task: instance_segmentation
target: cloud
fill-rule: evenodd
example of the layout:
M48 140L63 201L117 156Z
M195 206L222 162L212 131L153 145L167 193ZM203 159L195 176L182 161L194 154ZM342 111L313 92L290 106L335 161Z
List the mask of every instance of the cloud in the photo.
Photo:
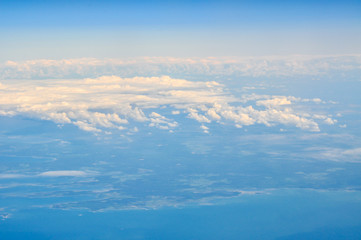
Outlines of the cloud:
M188 117L196 120L197 121L203 123L201 122L209 123L212 121L207 118L207 117L203 115L198 113L196 109L191 108L187 109L189 113L188 116Z
M272 99L262 100L260 100L255 103L258 105L262 105L268 107L268 108L275 107L282 105L287 105L291 104L291 101L285 97L276 97Z
M0 174L0 179L14 179L27 177L26 175L20 174L12 174L8 173L10 174Z
M209 133L209 130L208 132L209 128L203 125L200 126L200 127L203 131L205 133Z
M177 114L184 113L188 117L202 124L214 122L232 124L237 127L247 126L257 124L263 124L270 127L279 124L292 126L311 131L319 131L317 120L329 124L336 122L332 118L308 111L304 112L295 107L308 100L291 96L245 95L237 98L228 93L221 84L213 81L191 81L164 76L160 77L141 77L123 78L116 76L102 76L97 78L88 78L82 79L23 81L17 80L7 81L5 89L0 96L0 115L7 116L20 115L50 121L60 125L72 124L83 130L96 133L118 131L135 128L134 123L171 131L179 126L178 119L184 116ZM177 121L172 118L177 117Z
M83 171L68 170L64 170L62 171L49 171L41 173L37 176L52 177L65 177L63 176L70 177L84 177L88 175L87 173Z
M361 159L361 148L353 148L355 149L351 149L343 151L343 154L350 157L355 158L357 158Z
M152 57L141 57L130 59L104 59L86 58L74 59L52 60L45 59L24 61L20 62L8 61L0 65L0 79L39 79L50 78L55 79L78 78L88 77L95 78L104 75L116 75L129 77L137 75L140 76L155 76L177 74L207 75L205 76L220 75L224 76L230 75L258 77L264 76L324 75L333 72L337 72L360 71L361 55L310 56L300 55L293 56L244 57L192 58Z
M317 159L323 159L340 162L361 162L361 148L352 148L348 149L334 148L309 148L308 150L312 152L312 156Z
M150 123L149 126L153 127L155 126L161 129L165 129L174 128L178 126L178 123L167 118L155 112L153 112L149 115L150 119Z
M176 110L174 111L172 111L173 116L174 115L176 115L180 114L180 111Z

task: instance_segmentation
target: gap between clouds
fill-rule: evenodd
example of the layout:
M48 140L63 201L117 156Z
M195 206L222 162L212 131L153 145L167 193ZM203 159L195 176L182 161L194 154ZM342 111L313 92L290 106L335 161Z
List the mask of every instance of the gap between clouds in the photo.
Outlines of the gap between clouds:
M206 82L175 79L168 76L156 77L143 77L123 78L116 76L104 76L97 78L90 78L79 80L64 80L10 81L0 83L0 115L9 116L19 115L52 121L60 125L73 124L83 130L98 133L103 132L107 133L127 129L136 129L131 123L138 122L148 126L171 131L178 127L179 123L173 117L181 118L185 116L199 122L206 133L210 131L205 125L214 122L222 124L228 123L238 128L256 124L263 124L267 126L273 126L278 124L287 125L310 131L319 131L319 122L333 124L337 121L325 115L308 112L303 112L294 107L305 102L316 104L322 104L321 99L302 99L290 96L246 95L236 98L225 91L223 85L213 81ZM161 115L160 111L165 112L169 110L167 114Z

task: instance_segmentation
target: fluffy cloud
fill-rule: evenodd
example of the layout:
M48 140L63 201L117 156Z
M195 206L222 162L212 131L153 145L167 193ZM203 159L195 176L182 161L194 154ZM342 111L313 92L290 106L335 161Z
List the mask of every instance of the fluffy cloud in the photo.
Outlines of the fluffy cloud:
M26 81L14 80L1 83L0 96L0 115L11 116L20 115L52 121L60 125L73 124L83 130L92 132L117 131L130 128L132 124L137 122L146 126L170 130L176 128L179 124L173 117L181 118L185 116L206 125L211 122L230 123L238 127L256 124L262 124L269 126L280 124L288 125L311 131L319 131L317 120L329 123L334 122L331 118L318 114L297 111L292 107L296 104L301 104L307 100L288 96L249 95L236 98L225 91L222 85L216 82L190 81L182 79L175 79L167 76L159 77L143 77L123 78L116 76L104 76L96 78L88 78L80 80L48 80Z
M276 107L282 105L287 105L291 104L291 101L285 97L276 97L276 98L264 100L261 100L257 101L257 105L261 105L265 106L269 108Z

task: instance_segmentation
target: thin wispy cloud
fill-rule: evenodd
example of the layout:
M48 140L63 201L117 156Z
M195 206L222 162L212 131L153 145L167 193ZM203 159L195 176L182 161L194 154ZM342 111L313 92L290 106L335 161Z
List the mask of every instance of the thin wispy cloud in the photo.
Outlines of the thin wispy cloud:
M210 76L215 75L221 75L225 76L229 75L248 76L252 77L265 76L324 75L337 71L341 72L360 71L361 61L361 55L310 56L304 55L295 55L293 56L246 57L188 58L160 57L142 57L126 59L107 59L87 58L56 60L42 59L38 60L16 61L6 61L0 65L0 79L31 79L52 78L50 79L93 77L98 77L104 75L114 75L130 77L139 76L154 76L178 74L193 74Z
M84 177L89 175L87 173L83 171L71 170L59 170L57 171L49 171L41 173L37 176L48 177Z

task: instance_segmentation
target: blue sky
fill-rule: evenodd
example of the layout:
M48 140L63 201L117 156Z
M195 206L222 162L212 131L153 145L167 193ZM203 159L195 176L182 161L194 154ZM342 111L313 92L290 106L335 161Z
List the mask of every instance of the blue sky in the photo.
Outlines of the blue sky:
M139 56L178 56L182 57L276 55L303 54L352 54L361 52L361 6L360 1L200 1L76 1L1 1L0 27L3 35L0 41L1 60L13 60L45 58L108 57L113 58Z
M7 3L3 1L2 6L3 11L2 16L5 21L1 21L3 26L13 26L37 28L58 27L68 27L72 28L83 27L119 27L124 26L147 27L153 26L164 27L170 26L217 27L227 27L232 28L241 26L258 27L267 27L276 24L280 27L294 27L324 24L324 25L339 24L359 24L361 5L358 1L274 1L169 1L78 1L12 1Z
M9 239L57 239L208 239L298 239L303 236L316 236L320 239L360 237L361 145L361 97L359 93L361 81L361 1L0 1L0 236Z

